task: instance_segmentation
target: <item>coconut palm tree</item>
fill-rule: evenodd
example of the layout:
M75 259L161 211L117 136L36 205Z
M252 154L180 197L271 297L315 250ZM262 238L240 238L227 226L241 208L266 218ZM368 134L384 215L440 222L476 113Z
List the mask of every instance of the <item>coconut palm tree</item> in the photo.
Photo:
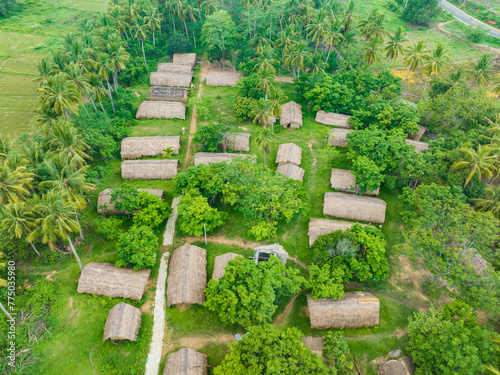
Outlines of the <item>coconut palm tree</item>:
M121 39L118 34L113 34L110 39L106 45L106 53L110 60L110 64L113 78L113 82L115 91L116 93L118 86L118 74L121 70L125 69L126 65L130 58L130 54L126 50Z
M446 61L448 60L447 51L443 45L438 44L434 50L432 51L431 55L426 58L426 63L427 63L423 69L424 73L428 74L422 97L425 95L426 89L431 76L433 74L437 76L439 75L441 71L446 69Z
M162 16L159 12L158 14L157 8L152 7L146 10L146 14L144 18L144 20L147 26L148 26L152 33L153 39L153 45L156 46L155 39L155 31L157 30L161 30L161 26Z
M485 197L480 199L471 199L476 204L476 208L480 211L484 211L491 212L500 220L500 185L495 186L487 185L486 190Z
M100 77L95 73L90 73L88 76L88 80L91 85L92 89L92 95L94 95L96 100L99 104L102 110L106 117L108 117L102 103L104 99L108 96L108 90L105 89L102 85Z
M379 39L382 43L385 35L390 35L386 28L385 14L380 14L375 7L367 16L367 18L360 20L359 25L358 24L361 34L365 37L368 42L374 39Z
M311 37L312 41L316 43L315 52L316 54L320 41L322 41L327 34L328 26L328 15L327 11L323 8L320 9L316 11L315 10L309 24L305 27L308 32L307 36Z
M6 140L5 141L0 139L0 158L5 159L12 150L12 142L10 139Z
M424 41L419 40L416 44L409 49L405 57L404 62L404 66L408 68L408 73L402 85L404 87L410 73L423 66L425 58L427 60L427 50Z
M138 18L136 23L134 26L134 35L140 42L142 50L144 61L144 62L146 69L148 68L145 55L144 46L144 42L147 38L147 36L150 32L149 28L146 24L142 18Z
M91 87L87 76L79 64L73 62L68 65L66 73L67 78L74 83L79 90L80 94L86 101L90 101L94 107L97 112L91 93Z
M256 54L262 53L265 47L272 47L272 41L267 38L259 33L255 33L253 38L248 41L249 45L254 49Z
M330 54L332 50L336 50L336 45L341 41L346 39L343 34L339 32L340 26L340 21L335 18L330 18L330 22L329 22L325 37L324 36L324 41L328 46L328 53L325 62L327 63L329 59Z
M285 60L285 64L292 67L293 71L293 77L300 77L300 70L304 68L304 65L310 61L312 56L310 51L308 51L306 42L301 40L290 50L288 55Z
M259 90L264 91L265 96L265 100L267 100L269 91L274 87L276 83L275 80L275 71L274 67L273 69L266 67L265 69L257 73L257 74L259 78Z
M317 74L324 71L326 67L326 63L321 55L318 51L314 56L313 55L309 64L309 68L308 72L313 74Z
M74 159L79 166L85 165L85 159L89 160L92 158L84 152L90 148L85 141L85 137L70 123L60 118L55 124L50 127L49 134L49 139L46 143L46 147L50 149L52 153L64 153L69 158Z
M295 25L288 24L285 29L278 34L278 37L275 42L275 47L281 50L282 54L280 65L280 70L283 62L285 58L285 56L292 47L296 44L299 34L297 30Z
M353 16L355 9L355 2L354 0L350 0L345 8L344 15L343 13L344 18L343 23L343 27L345 32L350 32L352 27L353 21Z
M255 140L257 145L262 148L263 152L264 160L264 165L266 165L266 154L270 151L270 147L275 145L276 141L272 130L268 127L262 127L257 132Z
M268 100L263 99L259 99L256 106L252 111L251 114L254 118L253 122L255 123L259 122L262 126L267 127L271 126L273 131L274 120L275 122L275 115L274 117L272 102Z
M14 203L18 201L23 201L30 193L28 189L30 188L33 180L34 174L27 171L26 167L20 165L13 169L9 165L9 160L7 159L0 163L0 205L3 205L9 202Z
M488 81L492 78L493 70L492 71L493 61L493 56L485 52L478 60L477 62L470 62L471 70L469 70L469 73L474 79L472 86L474 86L477 82L478 86L485 86Z
M464 154L464 160L455 162L452 166L452 169L462 169L466 168L470 170L465 182L463 187L467 186L474 176L477 176L480 181L483 175L489 179L493 178L495 167L495 161L498 155L492 154L492 147L489 145L479 145L477 151L472 148L461 148L458 150Z
M53 110L56 114L65 115L68 120L69 120L71 114L76 113L79 105L84 104L78 88L74 82L68 79L67 75L63 73L60 73L56 75L49 77L46 83L38 89L42 93L41 104L42 108Z
M39 88L43 86L47 83L48 78L54 75L53 68L53 62L47 57L43 57L40 62L37 63L38 76L32 81L39 82Z
M275 50L270 47L265 47L261 53L257 54L257 56L254 60L254 69L258 72L268 69L272 71L272 72L276 72L276 68L273 66L279 63L275 56Z
M200 10L204 11L204 13L205 17L212 14L213 13L218 10L218 6L219 6L217 2L213 0L205 0L200 3Z
M372 39L371 39L363 55L362 60L368 64L371 65L379 61L379 48L381 44L381 40L379 39L374 38Z
M97 68L97 73L100 77L102 79L106 82L107 86L107 94L111 102L113 113L116 113L115 109L111 86L109 81L109 77L110 73L112 74L115 68L111 61L110 56L106 53L98 53L95 61ZM101 80L102 89L104 87Z
M465 75L464 77L464 70L462 66L459 66L458 68L451 72L450 73L448 76L449 79L453 87L461 84L464 82Z
M402 44L407 41L406 34L400 25L395 33L391 36L385 48L386 52L386 58L388 59L385 68L389 62L396 59L406 51Z

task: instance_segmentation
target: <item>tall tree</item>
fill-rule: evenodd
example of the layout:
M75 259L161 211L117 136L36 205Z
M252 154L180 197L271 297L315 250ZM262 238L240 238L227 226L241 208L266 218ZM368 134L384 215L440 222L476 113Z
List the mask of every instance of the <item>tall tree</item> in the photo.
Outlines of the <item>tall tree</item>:
M77 128L67 121L60 119L49 129L49 139L46 143L46 145L53 153L63 153L70 159L74 159L79 166L85 165L85 161L92 158L85 153L90 148L86 142L85 137L79 132Z
M419 40L416 44L409 49L407 54L404 60L404 66L408 68L408 73L402 85L404 87L410 73L414 71L423 66L424 62L427 58L427 50L425 46L425 42L423 40Z
M211 58L219 58L223 63L224 68L225 66L225 61L231 48L234 46L236 41L239 36L237 32L236 26L229 13L225 10L220 10L215 12L206 18L202 28L202 46L208 53Z
M78 106L83 104L82 98L76 85L73 81L69 80L66 74L57 74L57 75L49 77L46 82L39 90L42 94L41 105L44 109L52 110L59 115L65 115L68 120L71 114L78 112Z
M493 71L492 69L493 65L493 56L485 52L478 60L477 62L470 62L471 68L468 72L474 79L472 86L474 86L477 82L478 86L485 86L492 77Z
M386 57L388 60L386 64L386 68L389 61L397 59L401 55L406 51L402 44L407 41L406 33L400 25L395 33L391 36L385 48L386 52Z
M460 148L459 150L464 156L464 160L458 161L453 164L452 169L469 169L469 174L465 180L464 187L468 185L473 178L473 177L477 176L480 181L483 175L489 179L493 178L495 169L495 162L499 156L492 151L494 151L490 145L478 145L477 151L472 148Z
M425 94L428 83L432 74L438 76L442 70L446 69L446 61L448 60L447 51L443 45L438 44L432 52L426 59L426 64L422 70L427 74L427 78L422 97L422 99Z
M264 161L264 165L266 165L266 153L268 153L270 149L270 147L276 144L276 141L274 135L272 131L269 127L266 126L259 129L255 139L255 142L261 147L263 151Z
M144 42L147 38L148 33L149 34L150 30L149 26L146 24L144 19L139 17L136 22L134 26L134 36L140 41L144 60L144 63L147 70L147 65L145 53L144 48Z
M28 189L30 188L32 183L34 174L27 172L27 167L20 165L13 169L9 164L9 160L6 159L0 163L0 205L3 205L7 203L13 203L24 200L30 193Z

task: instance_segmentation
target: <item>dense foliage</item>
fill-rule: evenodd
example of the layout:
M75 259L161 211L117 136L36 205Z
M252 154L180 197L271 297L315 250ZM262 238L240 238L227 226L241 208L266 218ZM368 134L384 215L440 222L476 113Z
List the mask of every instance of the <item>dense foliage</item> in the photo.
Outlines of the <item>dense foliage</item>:
M158 239L151 228L146 226L133 226L130 230L120 236L117 253L121 259L114 264L118 267L133 267L135 271L145 268L153 268L156 262L157 249L159 244Z
M428 25L430 21L432 21L440 10L438 0L395 0L402 8L402 18L406 21L417 24L422 25Z
M10 16L16 8L17 6L17 0L3 0L0 4L0 18L5 18Z
M348 345L342 332L329 332L323 340L324 347L323 350L323 356L326 366L329 366L331 375L353 375L357 372L354 371L354 365L351 353Z

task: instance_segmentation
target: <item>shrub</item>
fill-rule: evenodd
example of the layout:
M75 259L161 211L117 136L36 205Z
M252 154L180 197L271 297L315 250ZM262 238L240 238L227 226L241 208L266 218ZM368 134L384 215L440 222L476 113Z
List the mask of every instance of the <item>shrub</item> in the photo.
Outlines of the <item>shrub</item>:
M256 99L249 97L237 97L234 103L232 108L234 117L239 120L243 121L251 117L253 112L256 108L258 103Z
M141 269L154 267L156 260L158 243L158 239L151 228L146 226L133 226L128 232L121 235L117 252L120 258L115 264L118 267L132 267L136 271Z
M475 43L479 43L483 40L484 40L487 35L487 33L481 28L479 28L467 27L467 31L466 33L467 37L471 42Z
M168 218L171 211L168 203L162 200L157 196L153 194L149 194L144 190L137 195L137 205L139 209L139 212L135 213L133 217L133 224L139 226L148 226L152 228L155 228Z
M167 44L167 53L168 55L172 55L175 53L185 53L190 52L194 49L190 41L186 38L184 34L179 33L175 33L169 40Z
M122 227L123 221L117 218L112 217L108 218L102 217L96 218L94 229L96 233L105 239L110 240L118 240L123 233Z

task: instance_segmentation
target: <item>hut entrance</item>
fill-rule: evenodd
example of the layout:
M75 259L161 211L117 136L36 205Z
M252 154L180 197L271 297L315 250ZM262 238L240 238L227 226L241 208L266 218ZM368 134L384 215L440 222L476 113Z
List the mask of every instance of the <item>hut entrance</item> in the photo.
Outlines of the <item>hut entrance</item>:
M289 124L288 123L287 128L291 128L291 124Z

